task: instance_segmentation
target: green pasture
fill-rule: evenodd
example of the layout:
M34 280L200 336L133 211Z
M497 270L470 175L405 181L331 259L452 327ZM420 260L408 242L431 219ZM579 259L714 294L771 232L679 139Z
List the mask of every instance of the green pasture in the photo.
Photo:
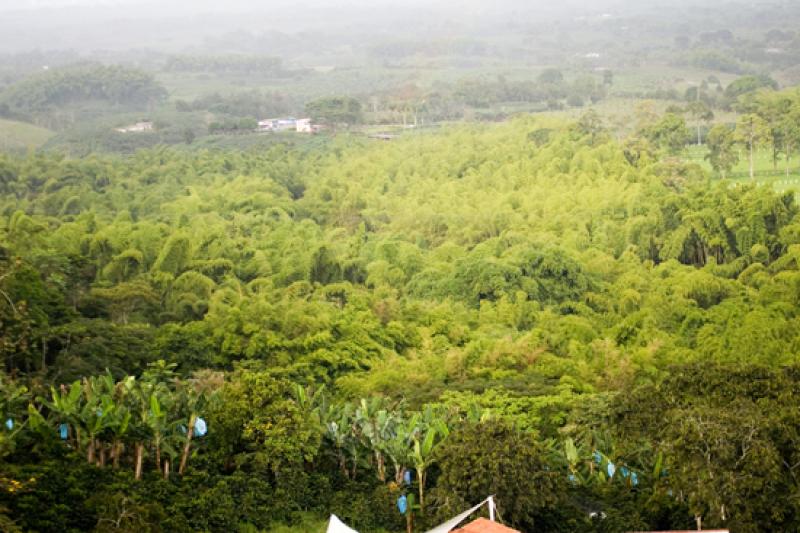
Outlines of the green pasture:
M47 142L54 134L52 131L26 123L8 120L0 119L0 151L15 151L26 150L32 148L36 148Z
M772 186L774 190L781 192L789 190L800 190L800 154L790 160L790 170L787 177L786 168L786 162L784 157L779 157L776 166L773 161L771 150L759 150L754 159L754 179L749 178L749 161L747 151L742 149L739 162L734 168L728 178L731 183L740 185L749 184L754 184L762 186ZM685 159L698 164L710 172L714 172L705 157L708 149L704 146L691 146L686 149L683 155Z
M642 91L650 91L660 89L668 89L675 88L682 95L687 88L698 85L711 75L716 76L724 86L736 79L736 75L705 69L700 69L689 67L678 67L654 63L649 65L645 64L614 71L614 84L611 89L611 93Z

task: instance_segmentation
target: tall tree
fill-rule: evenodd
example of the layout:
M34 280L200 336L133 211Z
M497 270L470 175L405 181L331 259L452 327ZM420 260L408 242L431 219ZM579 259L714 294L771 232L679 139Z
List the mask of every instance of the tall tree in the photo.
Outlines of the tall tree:
M705 103L699 100L688 104L688 110L695 123L696 131L696 138L697 146L702 145L701 129L702 125L709 122L714 119L714 114L710 107Z
M724 179L739 160L739 153L736 146L736 139L734 130L725 125L720 124L711 128L707 137L708 152L705 158L709 161L712 166Z
M683 118L673 113L667 113L656 123L648 127L643 131L643 135L654 145L666 150L671 154L676 154L682 150L686 145L690 138L690 133Z
M487 422L466 424L454 431L440 447L436 454L440 472L434 497L442 503L445 514L450 514L482 500L488 495L495 495L500 516L513 526L529 531L540 530L539 523L547 509L554 509L565 491L564 474L553 470L549 467L548 453L544 446L537 442L533 435L520 432L507 423L499 420L492 420Z
M306 112L314 121L325 124L334 128L339 125L343 125L348 126L358 124L363 120L361 102L354 98L343 96L337 97L328 97L315 100L306 104Z
M770 132L769 127L765 120L759 116L753 113L749 113L740 117L736 124L735 135L737 141L745 145L748 151L749 157L749 174L751 179L754 179L755 173L754 168L755 154L760 144L770 141Z

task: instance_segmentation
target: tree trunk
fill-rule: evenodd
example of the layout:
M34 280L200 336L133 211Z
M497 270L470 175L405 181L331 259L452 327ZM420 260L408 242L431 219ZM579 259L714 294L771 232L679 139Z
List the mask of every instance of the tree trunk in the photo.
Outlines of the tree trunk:
M161 467L161 458L160 443L158 437L155 442L156 467L156 470L159 470Z
M749 146L749 168L750 176L751 180L754 179L754 142L751 142Z
M135 480L141 480L143 459L144 445L143 443L136 443L136 455Z
M191 442L193 435L193 431L196 417L193 414L190 418L189 425L187 432L187 439L182 455L181 459L178 474L183 475L184 474L190 451L191 446Z
M350 478L354 479L356 478L358 463L358 456L357 451L356 449L352 449L351 458L352 463L351 470L351 474Z
M400 466L397 462L393 460L395 472L395 481L399 487L403 484L404 472L405 469L401 467Z
M378 479L382 482L386 482L385 465L384 458L380 451L376 450L374 451L375 456L377 469L377 475Z
M424 496L425 474L425 470L417 468L418 479L419 487L419 497L420 501L419 502L420 514L424 514Z
M167 458L164 463L163 475L165 480L168 480L170 472L170 462Z
M93 464L95 459L95 439L90 436L87 448L87 461L89 464Z
M99 453L98 464L100 467L104 467L106 463L106 448L100 442L99 447Z
M112 445L111 453L112 461L112 465L115 470L119 467L119 458L121 451L121 443L119 440L115 440Z
M699 515L695 515L695 519L697 527L697 531L702 531L702 517Z

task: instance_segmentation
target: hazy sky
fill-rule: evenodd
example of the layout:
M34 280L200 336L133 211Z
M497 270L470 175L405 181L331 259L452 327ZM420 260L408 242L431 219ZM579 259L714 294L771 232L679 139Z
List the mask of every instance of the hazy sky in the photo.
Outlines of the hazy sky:
M66 49L85 51L104 49L154 48L171 51L206 43L209 38L233 32L263 33L273 31L288 35L312 32L355 36L384 32L398 38L412 38L422 32L427 36L447 36L449 32L461 32L468 37L475 37L482 27L497 27L516 18L533 21L554 15L556 8L567 17L563 1L552 7L552 2L543 0L531 15L534 4L524 0L438 0L433 2L427 0L192 0L0 0L3 15L0 19L0 54L35 49L43 50ZM524 18L516 16L521 9L530 14ZM584 13L585 9L575 9L574 13Z
M339 45L361 45L376 35L399 40L450 38L479 39L489 34L494 38L510 31L547 32L558 26L607 14L611 23L619 17L632 17L644 10L649 10L649 21L657 23L662 13L675 20L691 23L694 13L733 3L751 7L766 3L800 6L800 0L372 0L0 0L0 54L42 50L72 50L80 53L140 49L181 52L202 48L209 52L222 37L235 44L235 35L240 33L243 44L250 36L276 33L320 40L321 46L329 46L334 35ZM721 8L719 19L738 10ZM261 48L256 53L270 53L269 49Z

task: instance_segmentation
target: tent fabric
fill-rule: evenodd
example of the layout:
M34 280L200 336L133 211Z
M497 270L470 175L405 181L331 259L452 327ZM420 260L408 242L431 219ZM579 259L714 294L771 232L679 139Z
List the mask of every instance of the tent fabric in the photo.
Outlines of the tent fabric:
M491 496L478 504L444 523L430 530L425 533L448 533L481 507L491 500ZM328 523L327 533L359 533L344 524L337 516L332 514Z
M517 530L505 526L497 522L494 522L482 517L458 529L454 529L452 533L522 533Z
M327 533L358 533L357 531L347 526L336 516L332 514L330 518L327 530Z
M442 524L425 533L448 533L473 513L489 501L489 497L473 507Z

